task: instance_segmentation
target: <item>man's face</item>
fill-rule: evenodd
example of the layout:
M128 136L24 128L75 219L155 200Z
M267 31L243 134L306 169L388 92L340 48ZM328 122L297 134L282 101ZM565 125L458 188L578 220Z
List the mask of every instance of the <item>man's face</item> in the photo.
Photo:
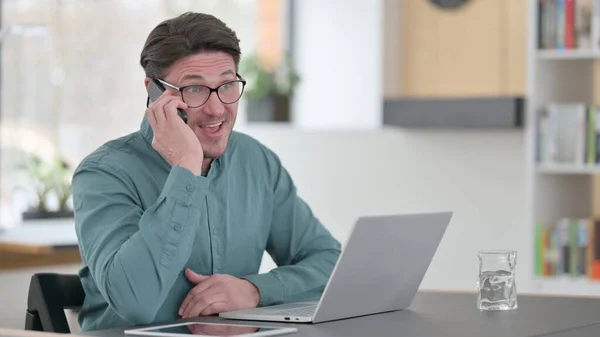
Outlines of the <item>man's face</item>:
M224 104L218 97L216 92L212 92L204 105L195 108L189 107L185 110L188 116L188 124L198 138L202 146L205 158L217 158L224 153L237 116L238 102L230 104ZM190 85L203 85L214 88L228 81L237 80L235 64L232 57L228 54L223 52L202 52L177 61L170 68L167 75L163 80L178 87L182 87ZM177 90L170 88L166 88L176 95L181 96Z

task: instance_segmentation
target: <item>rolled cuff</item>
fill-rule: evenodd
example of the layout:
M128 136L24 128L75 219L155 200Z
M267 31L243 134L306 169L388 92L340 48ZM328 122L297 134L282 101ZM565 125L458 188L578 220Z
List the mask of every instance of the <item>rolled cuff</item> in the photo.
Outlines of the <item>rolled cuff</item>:
M283 287L279 279L276 278L275 275L268 273L264 274L258 274L246 276L241 278L247 280L253 284L258 288L260 296L259 307L272 305L279 304L283 303L284 299L284 292Z

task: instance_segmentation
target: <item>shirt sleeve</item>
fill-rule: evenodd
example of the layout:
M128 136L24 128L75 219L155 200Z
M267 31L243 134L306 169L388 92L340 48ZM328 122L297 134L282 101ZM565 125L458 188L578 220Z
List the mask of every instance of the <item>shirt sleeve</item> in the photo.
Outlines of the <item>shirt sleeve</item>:
M88 163L78 168L73 177L73 191L76 229L83 261L88 268L99 290L108 303L124 320L133 324L146 324L153 321L176 279L183 269L191 254L196 229L201 215L199 207L189 207L202 203L207 193L209 182L206 178L196 176L187 169L177 166L172 167L162 191L155 204L143 210L131 178L124 171L100 162Z
M322 293L340 254L341 245L330 233L313 214L310 208L297 194L296 188L287 170L280 164L279 159L275 156L276 168L275 173L273 221L267 245L267 250L278 267L265 274L250 275L243 277L258 288L260 295L260 301L259 306L264 306L305 299Z

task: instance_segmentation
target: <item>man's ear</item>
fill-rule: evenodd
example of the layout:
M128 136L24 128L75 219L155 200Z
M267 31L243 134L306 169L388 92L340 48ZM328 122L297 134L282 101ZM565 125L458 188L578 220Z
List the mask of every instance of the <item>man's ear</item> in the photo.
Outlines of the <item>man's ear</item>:
M151 78L150 77L146 77L144 81L144 84L146 88L147 91L148 89L149 84L151 80Z

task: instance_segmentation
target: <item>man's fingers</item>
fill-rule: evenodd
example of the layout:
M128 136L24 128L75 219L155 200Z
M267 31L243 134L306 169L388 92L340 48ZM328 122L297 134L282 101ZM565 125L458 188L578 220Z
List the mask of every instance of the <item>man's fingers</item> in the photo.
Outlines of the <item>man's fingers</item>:
M211 305L216 302L221 302L226 300L226 297L224 293L210 291L206 291L196 298L196 301L194 301L190 304L189 309L187 315L184 314L184 318L192 317L196 317L200 316L205 309Z
M155 101L150 103L146 111L146 116L150 123L150 124L154 131L158 123L165 119L164 116L164 112L160 114L156 112L161 112L162 108L158 108L163 106L166 102L170 101L171 97L169 93L164 93ZM162 114L162 117L159 121L158 117L161 117Z
M163 106L172 98L177 98L178 96L173 95L168 91L169 90L165 91L154 101L150 103L150 106Z
M179 309L179 314L182 316L186 314L189 310L191 305L202 293L206 291L211 287L213 283L210 277L208 279L200 283L193 288L187 295Z
M175 102L181 102L179 97L171 95L167 95L163 94L156 102L151 105L154 111L155 117L158 124L164 123L167 119L168 110L169 105L173 104Z
M203 285L202 283L197 286L189 292L184 301L185 303L180 307L181 317L190 317L190 313L194 306L197 305L197 302L202 301L205 296L216 293L216 289L212 289L210 284L208 287L201 287L199 291L195 289Z
M227 304L224 302L213 302L213 303L207 306L200 314L200 316L207 316L220 313L226 311L227 309Z
M190 269L186 267L184 274L191 283L196 285L187 295L181 305L179 311L180 316L186 309L192 299L194 295L207 289L213 282L207 282L210 278L210 276L205 276L194 272ZM201 286L200 287L201 282L206 282Z
M167 120L171 120L174 118L179 118L177 112L178 107L179 108L181 109L185 109L189 106L179 99L174 99L167 103L164 108L165 116Z

